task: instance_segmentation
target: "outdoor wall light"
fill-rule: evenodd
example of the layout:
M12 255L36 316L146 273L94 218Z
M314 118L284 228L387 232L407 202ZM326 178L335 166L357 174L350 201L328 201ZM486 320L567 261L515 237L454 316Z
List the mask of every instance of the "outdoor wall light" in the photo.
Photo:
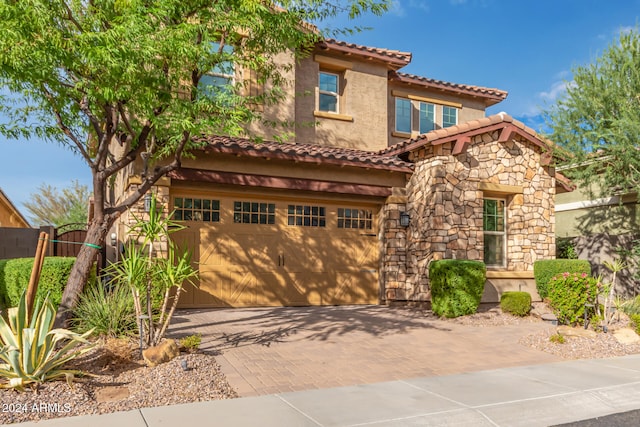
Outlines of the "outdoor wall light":
M144 197L144 209L145 213L149 213L151 208L151 205L152 197L151 193L146 193Z
M410 215L406 212L401 212L400 215L400 225L403 227L408 227L410 223Z
M115 232L110 234L110 240L111 246L115 247L117 243L117 236Z

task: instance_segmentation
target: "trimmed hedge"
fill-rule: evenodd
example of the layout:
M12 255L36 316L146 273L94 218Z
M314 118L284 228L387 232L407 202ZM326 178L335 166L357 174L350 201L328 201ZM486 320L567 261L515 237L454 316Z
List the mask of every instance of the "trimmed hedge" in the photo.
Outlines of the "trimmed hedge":
M531 296L528 292L512 291L507 291L502 294L500 300L500 306L503 312L506 312L514 315L523 317L528 315L531 309Z
M590 276L591 274L591 266L589 262L585 260L567 259L553 259L551 260L539 260L534 262L534 275L536 283L536 287L539 295L543 299L548 298L548 285L551 279L555 276L566 272L571 273L585 273Z
M431 287L431 303L433 312L438 316L453 317L475 313L479 305L484 289L486 278L486 266L482 261L460 260L439 260L431 262L429 269L429 275Z
M20 300L21 295L27 288L31 274L34 258L16 258L18 259L0 260L0 303L5 307L10 307L17 306ZM38 287L37 296L43 299L48 294L49 300L56 307L60 304L62 293L76 258L74 257L45 257Z

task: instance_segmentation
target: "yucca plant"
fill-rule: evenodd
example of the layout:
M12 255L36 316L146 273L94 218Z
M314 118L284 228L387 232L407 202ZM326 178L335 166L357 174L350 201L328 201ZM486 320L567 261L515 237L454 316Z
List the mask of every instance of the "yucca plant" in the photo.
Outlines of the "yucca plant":
M89 330L93 329L95 335L111 337L124 337L134 335L137 329L136 314L133 296L128 286L116 285L109 289L100 282L87 287L81 296L74 313L73 329L77 332L83 333Z
M81 344L89 344L86 338L90 335L92 330L81 335L65 329L53 329L56 310L46 297L44 301L37 300L31 317L28 312L25 294L23 292L18 306L8 309L8 322L0 316L0 388L11 388L21 390L27 385L64 378L70 383L74 376L82 372L63 368L66 363L91 349L90 345L83 348L76 348Z

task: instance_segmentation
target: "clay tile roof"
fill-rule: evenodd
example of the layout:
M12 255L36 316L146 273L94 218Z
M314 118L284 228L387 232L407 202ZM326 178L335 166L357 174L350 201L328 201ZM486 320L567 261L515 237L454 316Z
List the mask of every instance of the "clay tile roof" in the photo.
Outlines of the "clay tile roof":
M300 162L330 164L349 166L372 169L378 169L403 172L412 172L412 164L404 161L392 155L385 155L367 151L343 148L309 144L303 144L281 143L269 141L261 142L254 142L248 139L219 136L194 138L195 142L205 142L204 151L242 155L250 157L255 157L288 160Z
M478 134L490 131L502 124L509 124L520 130L532 139L540 142L540 145L552 146L553 143L541 137L532 129L504 112L494 115L467 122L454 126L435 130L398 143L379 151L378 154L387 155L400 155L417 149L429 143L433 143L440 140L468 133L471 134Z
M376 59L390 64L394 70L405 66L411 62L412 56L411 52L405 52L381 48L371 47L340 41L333 39L326 39L318 43L318 47L322 49L338 51L347 54L362 56L371 59Z
M453 83L400 72L393 71L389 73L389 80L397 82L412 84L430 88L438 89L467 95L486 98L489 106L496 104L507 98L508 92L494 88L489 88L471 85Z

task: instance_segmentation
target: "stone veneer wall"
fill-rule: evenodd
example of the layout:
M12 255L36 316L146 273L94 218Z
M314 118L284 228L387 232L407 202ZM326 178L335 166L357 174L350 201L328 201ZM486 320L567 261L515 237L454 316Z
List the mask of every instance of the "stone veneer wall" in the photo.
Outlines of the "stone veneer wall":
M405 188L392 188L392 195L388 197L381 211L381 252L380 285L384 292L383 298L387 300L405 300L407 281L406 266L407 268L407 238L406 240L407 229L400 225L400 214L406 211L407 198Z
M453 142L437 146L427 145L411 154L411 159L415 164L415 170L407 186L407 209L411 216L411 226L407 229L406 250L407 266L399 267L392 255L383 253L384 270L387 281L387 300L401 300L424 301L430 298L428 267L431 260L446 259L483 260L483 197L494 197L507 199L507 267L501 271L518 272L532 272L534 260L555 257L555 227L553 211L553 199L555 192L555 180L552 169L540 165L541 150L520 137L505 143L498 143L499 131L474 136L466 152L455 156L451 154ZM386 240L398 232L390 221L395 208L391 205L383 209L389 217L385 224L385 250L396 249ZM507 187L521 187L522 191L506 192ZM400 273L394 279L392 269ZM491 188L493 193L484 189Z

